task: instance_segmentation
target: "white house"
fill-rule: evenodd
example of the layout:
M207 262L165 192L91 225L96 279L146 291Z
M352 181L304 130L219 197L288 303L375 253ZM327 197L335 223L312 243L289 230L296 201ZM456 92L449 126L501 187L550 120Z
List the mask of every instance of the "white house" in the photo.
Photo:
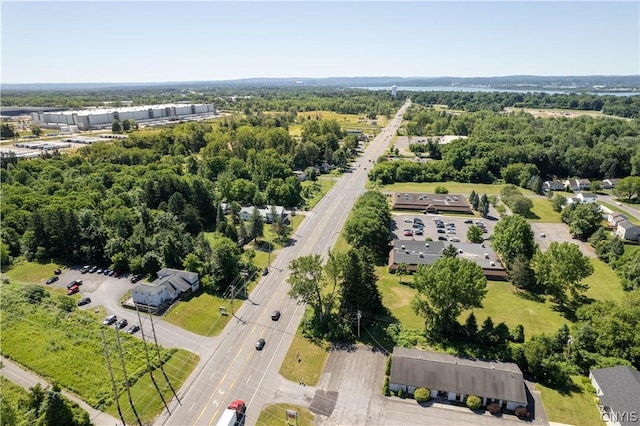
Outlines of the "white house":
M608 223L612 226L617 228L617 226L619 223L624 221L628 221L628 218L624 215L619 213L613 212L609 214L608 213L607 219Z
M402 389L411 395L419 387L430 389L432 398L442 397L452 401L464 402L467 396L475 395L482 399L482 406L495 402L502 408L513 411L520 406L527 407L527 399L522 372L515 363L489 362L456 357L449 354L423 351L398 347L394 347L389 384L389 389L395 392Z
M570 188L574 191L579 191L586 190L590 189L591 183L589 179L584 179L576 178L574 179L570 179L566 180L563 182L563 186L566 187L568 186Z
M610 189L615 188L615 187L621 179L617 178L613 178L609 179L606 179L602 181L602 188L605 189Z
M620 239L632 241L640 241L640 226L637 226L628 221L622 221L617 224L616 235Z
M199 289L199 277L197 273L167 268L164 268L157 272L158 278L150 283L141 283L135 286L132 290L132 298L134 302L138 304L152 306L157 308L164 303L171 303L181 296L195 291Z
M596 203L597 201L597 195L590 193L581 192L576 195L576 197L583 203Z
M273 206L276 215L274 218L272 210L272 206L269 205L264 208L258 209L261 216L266 223L271 223L274 219L276 217L279 216L283 218L286 217L286 209L282 206ZM240 210L239 215L240 219L244 221L248 221L253 213L254 207L252 206L250 207L244 207Z
M615 366L590 371L589 377L599 399L599 408L602 414L602 418L608 425L627 426L638 425L640 422L640 372L631 367L625 366Z
M558 180L553 180L551 181L545 181L543 184L543 190L546 192L550 191L548 190L555 191L561 191L565 189L565 186L563 182Z

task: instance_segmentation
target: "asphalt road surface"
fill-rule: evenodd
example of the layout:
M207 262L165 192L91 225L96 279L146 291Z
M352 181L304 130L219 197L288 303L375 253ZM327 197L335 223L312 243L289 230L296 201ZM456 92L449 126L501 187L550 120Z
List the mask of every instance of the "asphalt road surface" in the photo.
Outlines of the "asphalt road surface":
M411 103L407 102L377 137L368 146L349 173L345 173L326 195L306 217L294 235L297 243L280 251L270 270L250 295L249 300L234 309L234 318L225 329L217 346L211 355L202 359L179 393L180 403L175 399L170 404L171 416L164 412L154 424L169 425L210 425L215 424L228 404L235 399L243 399L247 404L246 426L254 425L263 405L271 400L280 383L278 372L303 316L304 306L298 305L287 294L289 287L286 281L290 261L300 256L318 254L326 257L328 250L334 245L355 201L365 190L368 171L379 156L383 154L400 124L402 115ZM266 339L264 350L257 351L254 344L260 338ZM272 321L270 313L277 309L283 313L279 321Z

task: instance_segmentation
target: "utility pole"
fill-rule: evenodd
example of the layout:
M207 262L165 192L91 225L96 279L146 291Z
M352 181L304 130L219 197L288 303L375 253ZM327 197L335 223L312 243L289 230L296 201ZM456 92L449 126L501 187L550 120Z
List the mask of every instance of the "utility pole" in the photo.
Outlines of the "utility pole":
M245 297L247 297L248 299L247 284L247 279L248 273L246 270L242 270L240 273L240 274L243 278L243 286Z
M125 386L128 396L129 402L138 422L139 426L142 426L142 424L138 414L133 403L130 390L129 382L123 355L120 341L119 336L119 330L116 325L116 339L123 372L124 376Z
M115 381L111 364L110 359L109 351L104 332L104 330L101 330L105 352L106 357L109 370L111 379L116 403L118 412L121 420L124 426L127 426L123 416L120 405L119 401L119 397Z
M358 338L360 338L360 321L362 316L360 311L359 309L357 313L358 325Z
M235 285L232 285L230 288L230 294L231 310L232 316L234 316L233 303L233 302L235 295Z
M159 367L163 374L165 379L173 393L179 404L182 405L180 399L177 394L170 381L165 371L164 371L162 359L160 353L156 334L151 312L150 308L148 311L153 333Z
M140 330L144 347L145 355L146 356L147 368L149 372L152 381L169 415L171 415L171 412L165 400L163 395L158 386L155 380L153 373L153 369L150 363L149 355L148 353L148 349L145 337L138 306L136 302L134 302L138 319L140 326Z

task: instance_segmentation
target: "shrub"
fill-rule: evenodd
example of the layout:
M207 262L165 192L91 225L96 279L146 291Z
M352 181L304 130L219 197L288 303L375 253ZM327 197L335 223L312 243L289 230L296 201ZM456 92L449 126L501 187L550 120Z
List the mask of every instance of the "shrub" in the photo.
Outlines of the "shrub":
M435 193L438 194L448 194L448 192L449 192L447 188L442 186L437 186L435 189Z
M526 407L522 406L515 408L515 414L518 418L523 419L529 419L530 417L530 413Z
M491 403L487 405L487 412L488 410L490 414L495 415L501 412L500 406L496 403Z
M387 376L391 375L390 374L392 359L392 358L393 357L389 356L386 363L385 374Z
M473 395L469 395L466 399L466 406L472 410L476 410L480 408L482 402L480 398L477 396Z
M385 378L383 386L383 393L385 396L389 396L390 395L389 382L389 376L385 376Z
M429 389L423 388L417 388L414 393L414 398L418 403L422 403L428 401L431 397L431 392Z
M406 397L406 393L404 389L402 388L400 388L397 392L397 396L404 399Z

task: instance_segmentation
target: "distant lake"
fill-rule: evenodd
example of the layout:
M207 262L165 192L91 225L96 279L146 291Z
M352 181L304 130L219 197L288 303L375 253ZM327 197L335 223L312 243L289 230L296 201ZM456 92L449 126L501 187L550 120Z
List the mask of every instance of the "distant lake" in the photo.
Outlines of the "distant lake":
M530 89L526 90L508 89L499 89L483 87L444 86L397 86L397 91L442 91L465 92L496 92L519 93L541 93L558 94L581 93L600 95L629 96L640 95L640 91L614 92L573 92L570 90L550 90L542 89L538 90ZM369 87L352 87L358 89L364 89L380 91L380 90L391 91L391 86L375 87L367 86Z

